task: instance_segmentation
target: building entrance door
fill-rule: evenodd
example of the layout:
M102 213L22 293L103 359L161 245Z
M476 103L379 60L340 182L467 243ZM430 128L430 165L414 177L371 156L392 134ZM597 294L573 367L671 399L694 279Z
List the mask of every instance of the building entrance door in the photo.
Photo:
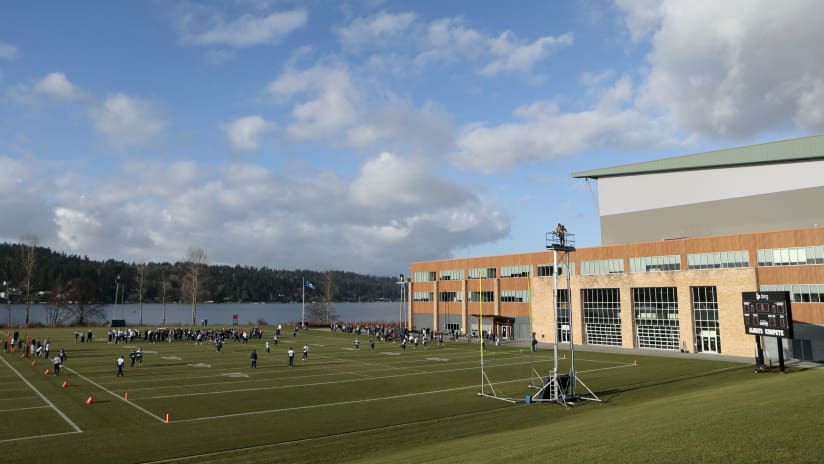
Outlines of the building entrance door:
M705 330L700 333L698 341L698 347L699 351L703 352L718 353L718 349L720 344L718 338L716 331Z

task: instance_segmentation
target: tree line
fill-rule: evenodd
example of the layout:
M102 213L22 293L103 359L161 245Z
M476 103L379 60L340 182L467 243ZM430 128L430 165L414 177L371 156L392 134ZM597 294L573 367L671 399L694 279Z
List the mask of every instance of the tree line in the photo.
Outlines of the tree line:
M103 305L115 303L192 303L192 324L196 323L197 302L229 303L284 303L301 301L304 289L307 302L320 303L326 314L334 314L332 302L389 301L399 299L400 292L395 277L366 275L343 271L288 270L248 266L208 265L206 251L190 248L184 260L172 263L164 262L129 263L111 259L104 261L91 260L86 256L70 255L39 246L35 236L26 236L18 243L0 243L0 275L3 285L0 289L6 302L26 305L25 325L29 323L29 308L32 303L50 304L48 324L69 323L82 324L101 317ZM314 288L304 288L304 281L309 281Z

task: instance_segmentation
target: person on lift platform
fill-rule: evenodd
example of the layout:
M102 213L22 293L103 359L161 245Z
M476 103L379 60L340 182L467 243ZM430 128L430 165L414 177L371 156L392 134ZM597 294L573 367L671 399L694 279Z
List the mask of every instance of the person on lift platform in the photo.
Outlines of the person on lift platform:
M556 227L556 232L561 246L565 246L565 241L566 229L564 225L560 223L558 223Z

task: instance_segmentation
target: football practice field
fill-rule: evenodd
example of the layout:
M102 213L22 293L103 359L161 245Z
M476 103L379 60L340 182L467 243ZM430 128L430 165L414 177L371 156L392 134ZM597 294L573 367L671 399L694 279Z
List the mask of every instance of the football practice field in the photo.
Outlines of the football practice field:
M319 330L302 331L295 336L287 329L268 355L263 343L273 335L272 327L264 327L264 339L240 343L228 340L219 353L211 342L107 343L104 329L94 329L94 343L74 343L74 329L26 329L20 335L51 339L51 358L63 347L68 357L59 376L54 376L52 360L40 357L22 359L19 353L3 353L0 359L0 448L5 459L30 463L169 463L370 462L376 463L483 462L544 463L562 459L568 462L821 462L821 432L824 428L824 369L789 368L786 374L770 373L754 374L752 365L684 354L671 357L640 356L634 351L605 353L575 350L575 363L578 376L602 401L580 401L569 407L554 403L525 403L526 398L552 367L554 353L544 345L536 354L522 346L488 346L483 356L486 377L482 376L479 344L445 342L443 349L430 340L428 349L379 341L371 352L368 335L359 335L360 350L354 350L355 335ZM140 346L143 362L130 366L129 353ZM569 354L560 351L560 372L569 370ZM124 376L117 377L116 359L125 356ZM483 384L484 393L495 393L514 402L479 396ZM295 349L295 367L288 367L287 349ZM252 348L258 353L257 368L249 366ZM308 360L301 360L303 344L310 346Z

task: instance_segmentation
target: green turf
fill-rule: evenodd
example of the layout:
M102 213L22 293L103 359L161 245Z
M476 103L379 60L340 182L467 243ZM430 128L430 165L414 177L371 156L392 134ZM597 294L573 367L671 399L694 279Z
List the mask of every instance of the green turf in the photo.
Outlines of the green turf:
M786 374L753 374L751 366L721 361L576 351L576 366L580 378L604 401L580 402L569 408L556 404L523 404L531 383L538 383L531 370L546 374L552 365L551 351L533 354L520 347L489 347L484 356L487 377L499 395L520 401L516 404L478 396L482 381L478 345L447 343L445 349L401 349L397 343L379 343L371 353L367 336L361 336L361 351L353 351L354 336L320 331L301 332L295 339L288 330L267 357L262 340L240 345L229 341L218 354L210 344L196 345L185 342L108 344L101 328L92 344L74 344L72 329L36 329L25 332L39 339L51 337L53 354L65 347L69 358L60 377L42 374L53 363L40 357L36 366L16 353L5 353L0 366L0 446L6 454L33 462L233 462L335 462L452 462L465 460L491 462L550 462L561 458L573 462L820 462L824 371L792 369ZM129 351L139 344L145 353L142 367L128 367ZM127 359L125 377L115 378L115 359L122 353ZM296 368L288 369L286 351L290 345L296 349ZM259 352L258 369L251 370L248 356L253 347ZM306 342L311 346L309 361L300 361L301 346ZM568 359L560 359L561 371L568 369ZM85 405L87 396L93 396L95 404Z

